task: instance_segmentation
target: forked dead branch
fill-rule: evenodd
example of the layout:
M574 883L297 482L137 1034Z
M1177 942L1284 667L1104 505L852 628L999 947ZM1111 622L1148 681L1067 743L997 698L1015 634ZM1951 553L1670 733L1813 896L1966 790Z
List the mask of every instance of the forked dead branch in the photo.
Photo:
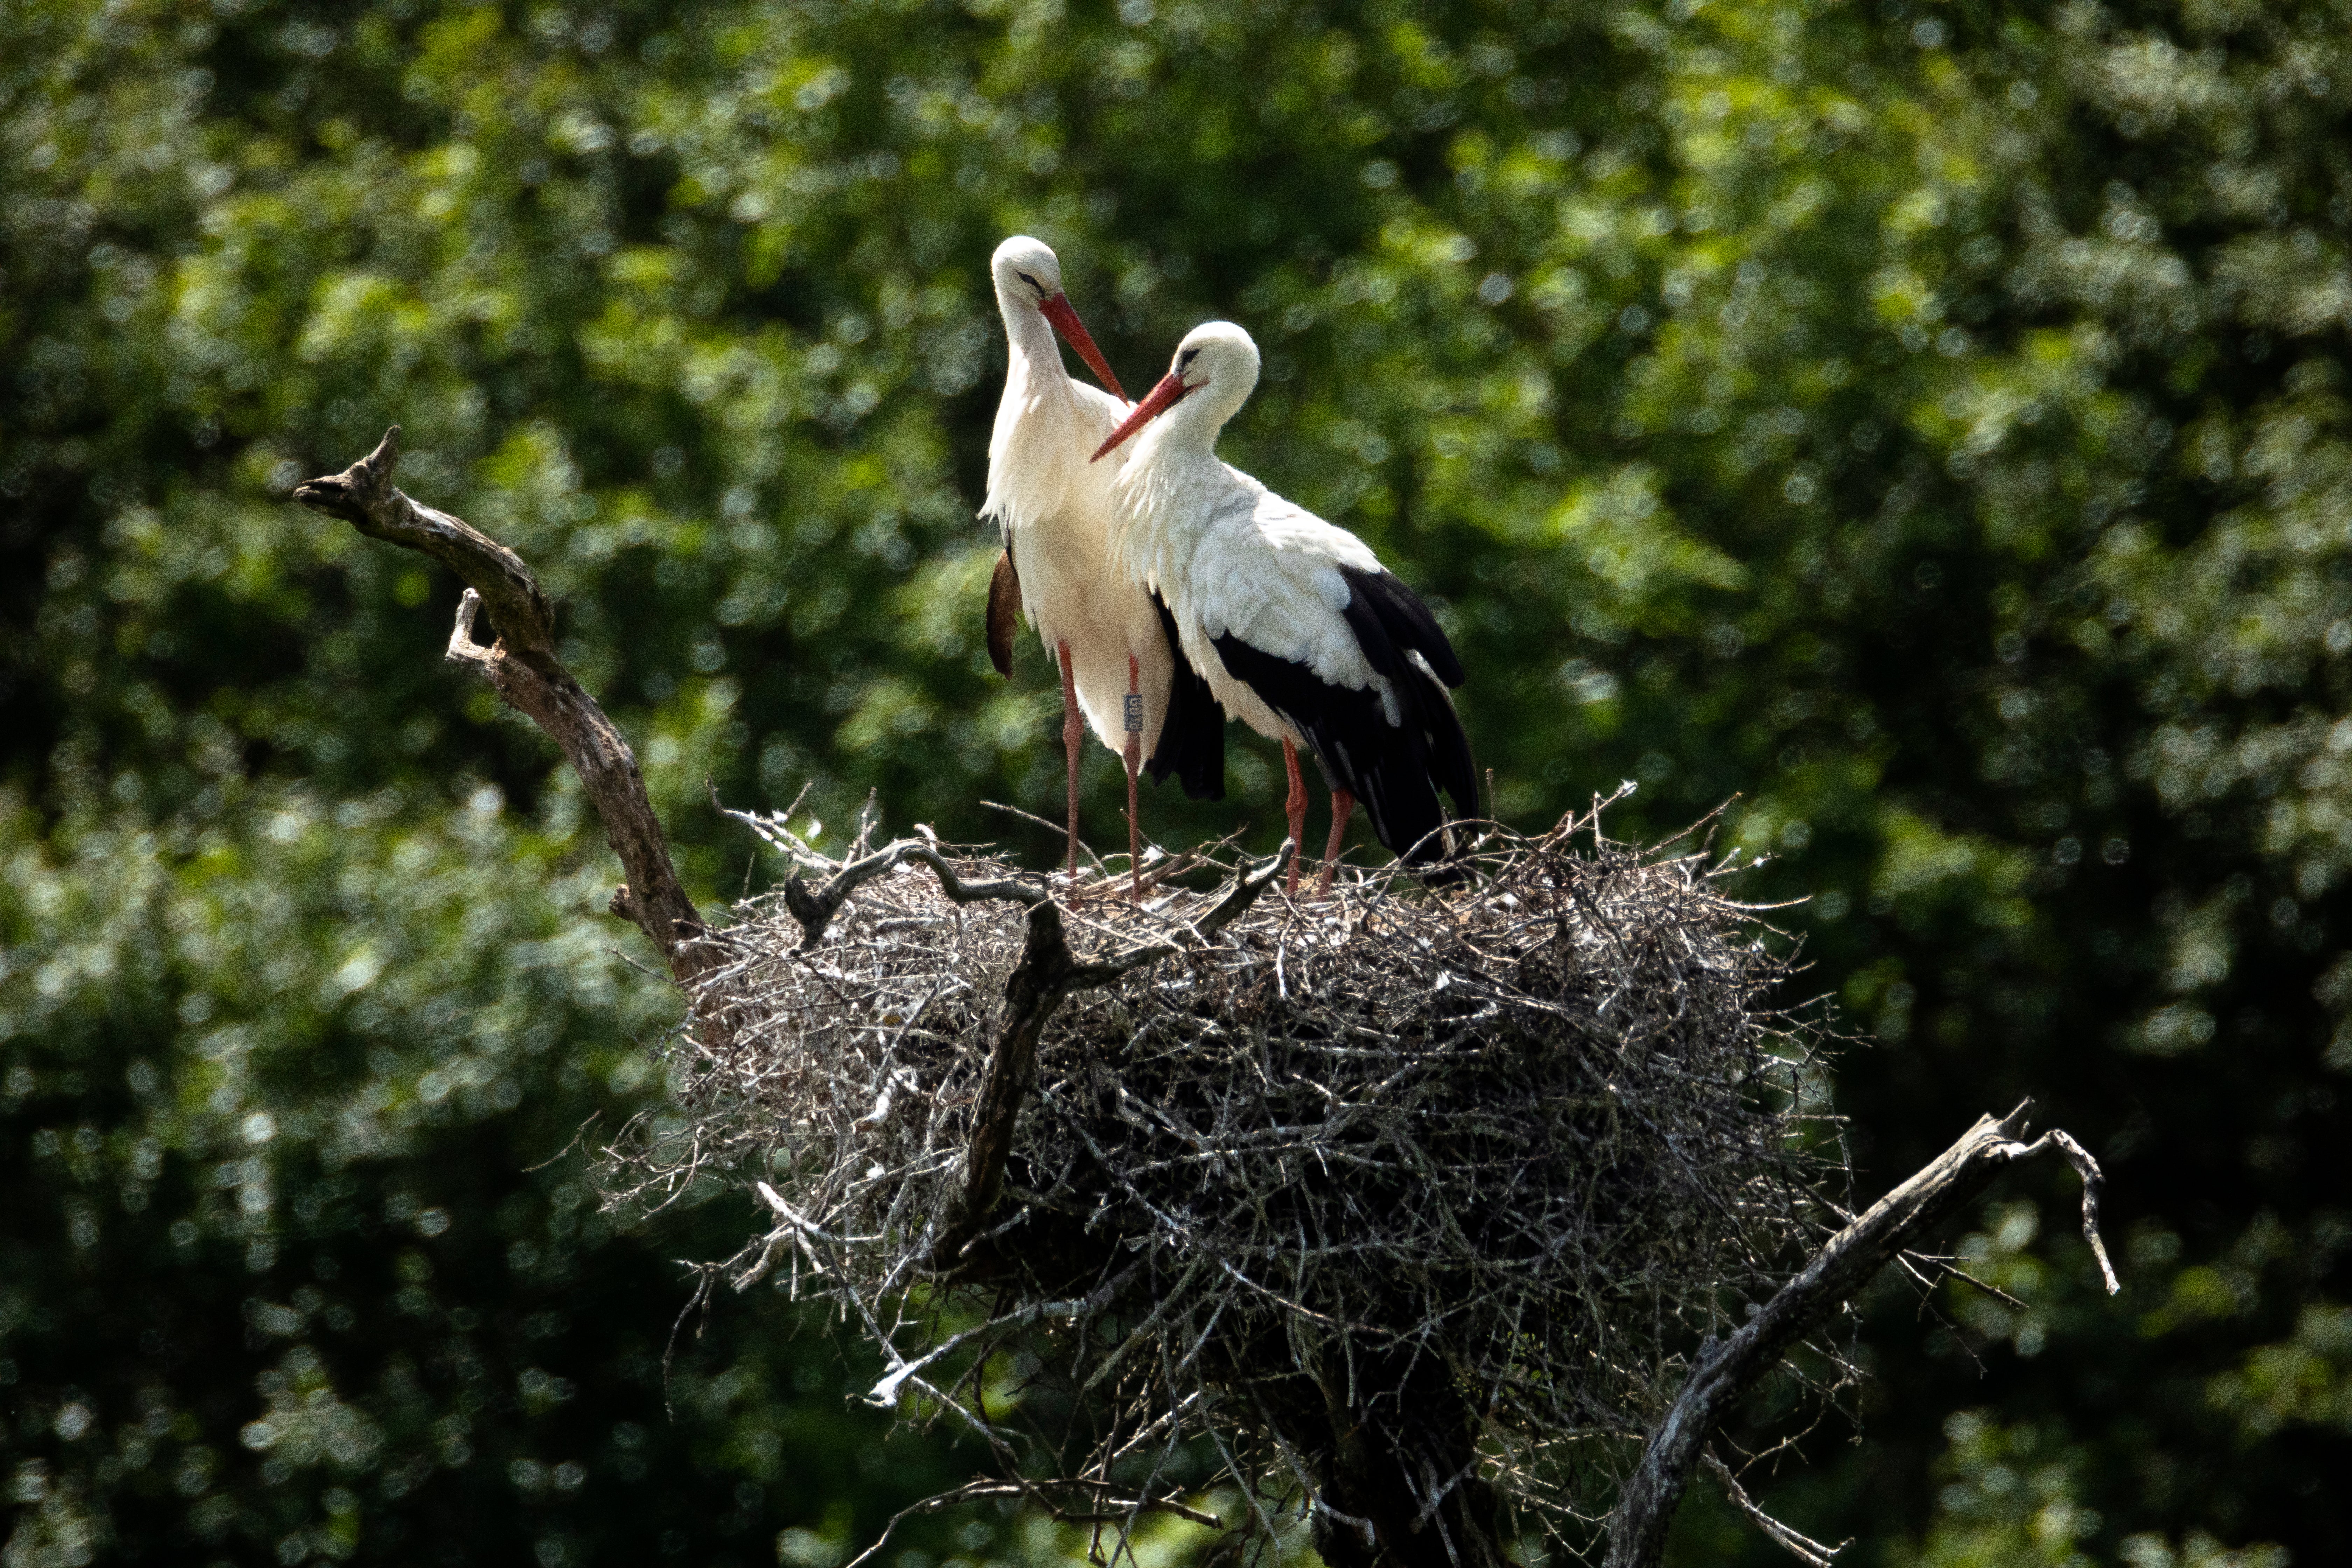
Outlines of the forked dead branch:
M1024 1495L1063 1517L1117 1528L1155 1510L1204 1520L1200 1497L1221 1475L1238 1487L1234 1542L1270 1541L1283 1509L1305 1509L1334 1568L1496 1564L1516 1534L1575 1549L1605 1522L1611 1564L1654 1563L1679 1497L1741 1399L2011 1161L2054 1148L2084 1174L2085 1231L2096 1249L2096 1164L2063 1132L2028 1140L2022 1112L1981 1120L1948 1152L1841 1229L1841 1145L1811 1091L1817 1029L1774 1001L1786 971L1722 865L1608 842L1595 811L1534 837L1487 830L1469 885L1437 896L1373 877L1307 903L1267 893L1281 862L1219 866L1221 887L1164 888L1139 907L922 837L826 860L776 818L745 817L798 868L783 890L707 928L677 881L628 747L553 655L552 609L512 552L391 487L397 430L364 460L296 491L302 502L451 565L472 588L449 649L553 737L580 771L631 879L614 903L656 943L691 1004L670 1131L617 1147L610 1174L642 1200L708 1173L745 1184L769 1218L730 1268L739 1283L781 1272L793 1291L831 1302L887 1359L876 1402L962 1425L992 1446L1000 1467L954 1497ZM1756 1514L1776 1540L1812 1563L1829 1552ZM499 642L474 641L475 604L487 605Z

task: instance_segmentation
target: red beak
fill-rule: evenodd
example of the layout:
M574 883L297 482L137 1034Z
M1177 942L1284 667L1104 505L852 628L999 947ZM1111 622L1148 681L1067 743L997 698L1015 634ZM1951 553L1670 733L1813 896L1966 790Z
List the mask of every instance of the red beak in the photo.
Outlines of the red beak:
M1039 305L1040 312L1072 345L1102 383L1122 401L1127 401L1123 389L1066 295L1057 294Z
M1187 386L1177 373L1172 372L1161 379L1092 456L1089 462L1097 460L1118 447L1152 419L1182 399L1192 388Z

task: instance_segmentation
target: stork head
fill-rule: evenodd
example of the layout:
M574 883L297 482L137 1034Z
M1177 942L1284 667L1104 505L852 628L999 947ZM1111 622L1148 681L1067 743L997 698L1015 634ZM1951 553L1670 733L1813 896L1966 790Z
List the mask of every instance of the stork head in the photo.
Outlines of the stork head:
M1064 296L1059 260L1052 248L1041 240L1023 234L1005 238L992 257L992 271L999 292L1035 309L1049 300Z
M1157 416L1197 394L1195 423L1204 426L1211 438L1245 401L1258 378L1261 360L1253 340L1242 327L1228 321L1211 321L1192 329L1179 345L1168 373L1093 455L1097 460L1117 448Z
M1124 391L1064 292L1057 257L1045 242L1024 235L1006 238L992 254L992 271L1001 307L1010 322L1015 310L1035 310L1071 344L1106 386L1124 401Z

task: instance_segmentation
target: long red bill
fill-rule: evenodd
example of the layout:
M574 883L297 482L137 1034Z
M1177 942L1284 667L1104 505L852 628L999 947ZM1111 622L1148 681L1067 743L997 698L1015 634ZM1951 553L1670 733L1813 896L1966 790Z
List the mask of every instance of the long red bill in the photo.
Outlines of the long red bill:
M1175 405L1191 390L1175 372L1161 379L1092 456L1089 462L1097 460L1117 448L1153 418Z
M1127 395L1066 295L1057 295L1041 303L1040 312L1072 345L1106 386L1123 402Z

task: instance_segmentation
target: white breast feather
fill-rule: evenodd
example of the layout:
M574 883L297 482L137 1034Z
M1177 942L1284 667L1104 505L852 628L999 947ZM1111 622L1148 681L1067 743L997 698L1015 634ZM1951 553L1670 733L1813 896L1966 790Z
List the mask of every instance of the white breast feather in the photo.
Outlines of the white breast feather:
M992 437L988 491L981 516L995 522L1013 552L1025 615L1051 656L1066 642L1079 707L1097 738L1115 753L1124 746L1124 698L1129 689L1128 658L1137 658L1145 708L1144 750L1150 755L1164 721L1173 664L1150 598L1117 567L1110 554L1109 489L1129 459L1123 451L1091 465L1087 458L1126 415L1126 406L1107 393L1071 379L1056 359L1044 365L1015 345ZM1057 353L1048 338L1044 352Z

